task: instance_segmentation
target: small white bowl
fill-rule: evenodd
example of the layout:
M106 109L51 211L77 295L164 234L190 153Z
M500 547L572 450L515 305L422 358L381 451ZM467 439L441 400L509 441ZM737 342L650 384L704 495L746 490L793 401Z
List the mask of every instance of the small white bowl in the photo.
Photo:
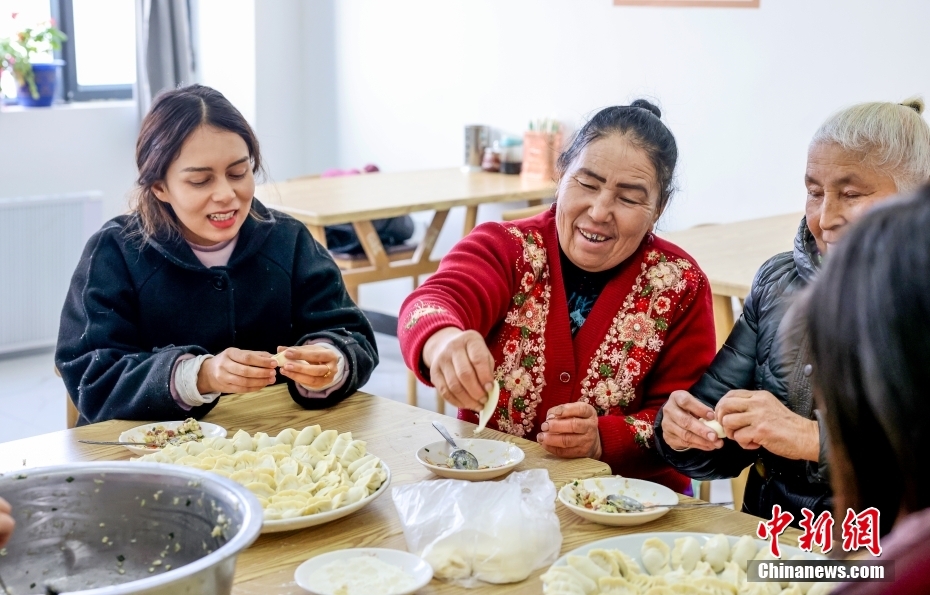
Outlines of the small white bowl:
M645 505L657 504L664 505L679 504L678 495L667 487L648 481L617 476L584 479L577 482L588 491L602 496L613 495L623 495L634 498ZM574 482L569 482L558 491L558 498L561 503L578 516L596 523L612 526L636 526L658 519L668 512L669 508L664 507L633 513L611 513L591 510L577 504L573 490Z
M181 425L184 421L164 421L138 426L125 431L119 436L118 441L123 442L143 442L145 435L148 430L153 429L157 426L162 426L167 429L175 429ZM198 421L205 438L212 437L226 437L227 433L226 429L217 425L205 422ZM144 455L153 453L159 451L161 448L151 448L135 446L124 446L129 450L135 453Z
M299 566L295 572L295 581L302 588L317 595L334 595L334 592L325 589L318 585L314 585L312 579L314 573L320 568L332 562L343 559L349 559L361 556L372 556L387 564L397 567L414 579L415 585L410 589L392 592L391 595L404 595L415 592L429 583L433 575L433 570L428 563L416 555L400 550L377 548L355 548L334 551L319 555L306 561Z
M524 460L525 455L522 449L508 442L484 439L459 438L455 441L459 447L472 453L476 458L481 468L474 470L453 469L443 465L453 449L446 441L438 441L422 447L416 453L417 461L436 475L446 478L479 481L491 479L507 474Z

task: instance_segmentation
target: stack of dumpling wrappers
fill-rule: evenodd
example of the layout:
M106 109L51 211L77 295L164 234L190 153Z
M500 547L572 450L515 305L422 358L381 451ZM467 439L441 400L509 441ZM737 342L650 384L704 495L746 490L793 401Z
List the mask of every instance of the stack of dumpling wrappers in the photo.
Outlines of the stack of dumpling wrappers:
M719 533L702 544L694 537L676 538L672 548L660 538L645 538L641 548L641 568L638 562L622 551L614 549L591 549L586 556L569 555L564 566L553 566L540 577L544 584L544 595L827 595L836 585L832 583L790 582L747 582L746 570L749 559L774 560L768 548L760 548L751 536L743 536L731 546L727 536ZM796 556L791 559L808 559L803 556Z
M240 429L231 439L208 437L202 441L167 446L159 451L132 460L183 465L213 472L231 479L243 485L255 494L263 507L265 520L289 519L333 510L358 502L375 492L387 478L379 457L366 453L366 442L352 439L351 432L339 434L334 430L322 431L318 424L300 430L284 429L275 438L261 432L251 435Z

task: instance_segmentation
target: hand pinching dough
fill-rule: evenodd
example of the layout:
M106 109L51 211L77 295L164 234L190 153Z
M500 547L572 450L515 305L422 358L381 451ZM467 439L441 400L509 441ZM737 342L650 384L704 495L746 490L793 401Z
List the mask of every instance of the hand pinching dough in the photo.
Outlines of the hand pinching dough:
M719 438L725 438L726 434L724 429L720 423L716 420L709 420L701 419L700 421L707 426L716 433Z

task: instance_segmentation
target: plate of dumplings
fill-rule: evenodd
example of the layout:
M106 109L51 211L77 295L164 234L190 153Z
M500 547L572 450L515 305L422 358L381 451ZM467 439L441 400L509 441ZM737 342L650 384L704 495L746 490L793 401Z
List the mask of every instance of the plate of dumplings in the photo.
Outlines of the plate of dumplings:
M257 497L265 512L262 533L288 531L320 525L346 516L362 508L385 492L390 484L390 469L380 458L368 452L365 441L354 439L351 432L341 433L315 425L299 430L288 428L273 436L260 432L252 435L240 429L232 438L208 437L202 441L167 446L158 451L132 460L183 465L213 472L242 484Z
M662 593L709 595L826 595L836 587L835 583L779 582L748 582L746 570L749 560L772 560L768 542L747 535L737 537L720 534L670 533L643 533L608 538L582 546L561 557L541 577L544 595L590 595L622 593L628 595ZM821 555L803 552L799 548L781 545L781 560L809 560L826 559Z

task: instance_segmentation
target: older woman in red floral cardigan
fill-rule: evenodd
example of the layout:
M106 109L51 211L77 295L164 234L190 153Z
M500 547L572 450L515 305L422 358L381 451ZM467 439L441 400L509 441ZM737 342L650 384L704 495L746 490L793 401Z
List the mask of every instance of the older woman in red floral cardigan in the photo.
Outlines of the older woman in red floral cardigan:
M682 492L690 481L661 460L652 446L653 419L672 391L689 387L699 378L715 354L711 293L705 275L684 251L650 233L669 201L677 155L675 139L660 119L660 110L642 99L629 106L608 107L595 115L577 134L558 162L560 178L555 206L536 217L507 224L490 223L479 226L444 258L438 272L406 299L400 315L398 335L407 365L459 410L459 418L474 422L495 382L500 386L499 400L489 426L514 435L536 440L556 457L593 457L608 463L616 474L656 481Z

